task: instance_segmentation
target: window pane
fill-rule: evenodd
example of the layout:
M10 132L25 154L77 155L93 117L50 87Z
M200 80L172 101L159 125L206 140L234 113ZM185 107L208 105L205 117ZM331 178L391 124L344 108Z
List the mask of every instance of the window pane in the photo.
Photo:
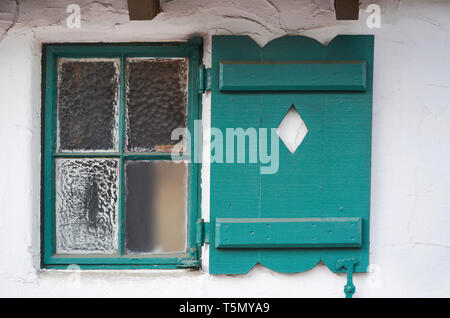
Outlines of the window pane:
M120 68L118 59L72 59L60 58L58 62L58 90L57 105L58 127L58 151L86 151L99 150L103 151L118 150L118 112L119 80Z
M118 192L119 186L118 177L119 165L118 160L110 159L57 159L56 164L56 252L61 254L112 253L117 252L118 240Z
M128 161L126 166L126 253L149 253L182 252L186 250L186 193L187 189L186 182L186 163L177 164L169 161Z
M127 103L127 150L133 152L170 152L172 148L178 141L171 140L171 132L178 127L186 128L187 91L188 59L182 58L163 59L159 58L128 58L126 67Z

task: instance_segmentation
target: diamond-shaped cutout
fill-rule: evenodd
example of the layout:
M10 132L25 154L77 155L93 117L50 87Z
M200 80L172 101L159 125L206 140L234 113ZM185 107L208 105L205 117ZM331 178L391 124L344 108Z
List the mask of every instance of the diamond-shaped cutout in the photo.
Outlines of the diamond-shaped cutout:
M283 142L292 154L293 154L302 142L306 135L308 130L305 124L297 110L293 104L287 113L284 117L277 129L277 133Z

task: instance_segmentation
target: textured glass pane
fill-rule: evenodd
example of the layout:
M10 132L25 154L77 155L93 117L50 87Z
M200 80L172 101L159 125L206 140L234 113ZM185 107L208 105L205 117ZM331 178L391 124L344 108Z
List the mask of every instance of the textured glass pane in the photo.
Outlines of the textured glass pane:
M186 164L182 163L177 164L169 161L153 161L149 162L139 161L131 161L126 163L126 249L127 253L150 253L181 252L185 251L186 237Z
M105 151L118 149L118 110L119 82L120 68L118 59L67 59L63 58L58 60L58 90L57 105L58 127L58 151L85 151L100 150Z
M170 152L172 148L179 140L171 140L171 132L178 127L186 127L187 91L188 60L180 58L172 59L153 59L132 58L127 60L126 73L127 97L127 150L134 152L142 151L147 152L157 151L164 152Z
M118 191L119 187L118 178L119 165L117 160L111 159L57 159L56 164L56 252L74 254L85 253L117 253L118 215Z

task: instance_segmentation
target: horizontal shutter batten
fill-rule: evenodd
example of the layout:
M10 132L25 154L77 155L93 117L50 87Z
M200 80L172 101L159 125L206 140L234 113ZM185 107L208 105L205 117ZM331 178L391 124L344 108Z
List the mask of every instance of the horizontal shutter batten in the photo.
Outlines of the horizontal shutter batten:
M277 62L231 61L221 61L219 65L219 89L222 91L365 91L367 87L366 78L367 78L366 61L299 61L285 62L281 61Z
M333 218L222 218L216 218L215 237L216 237L215 248L313 248L336 247L360 247L362 242L362 219L359 217L337 217Z

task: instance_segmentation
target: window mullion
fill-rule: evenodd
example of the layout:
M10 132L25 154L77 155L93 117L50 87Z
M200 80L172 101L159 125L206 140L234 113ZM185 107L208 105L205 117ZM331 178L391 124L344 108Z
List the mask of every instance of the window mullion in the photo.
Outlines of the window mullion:
M121 55L120 72L120 82L119 105L119 140L120 162L119 181L120 179L119 196L119 225L118 232L119 238L118 247L119 251L119 255L124 255L124 248L125 226L125 179L124 168L125 160L123 155L125 150L126 122L125 87L125 72L126 58L124 54Z

